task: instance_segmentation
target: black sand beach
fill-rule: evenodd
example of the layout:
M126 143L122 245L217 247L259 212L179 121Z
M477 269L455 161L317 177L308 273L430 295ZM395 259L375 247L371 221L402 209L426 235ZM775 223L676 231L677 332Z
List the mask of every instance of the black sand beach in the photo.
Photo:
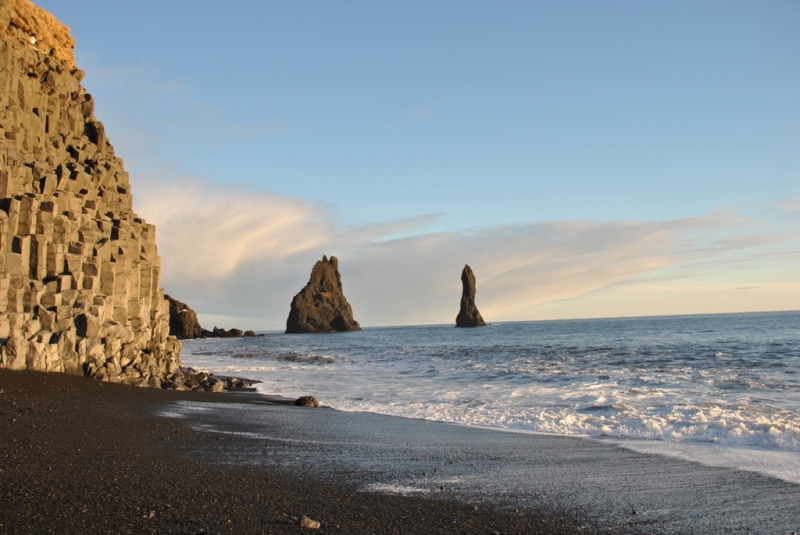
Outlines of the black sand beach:
M303 514L322 523L320 533L790 533L799 530L800 486L756 474L634 453L600 441L512 434L412 420L264 403L259 397L140 389L57 374L0 371L0 533L302 533L296 522ZM382 488L415 491L410 497L370 492Z
M295 520L303 515L322 522L321 533L579 533L571 519L546 516L544 511L504 512L455 502L357 492L352 486L316 482L313 466L291 477L260 468L212 464L205 455L185 455L180 452L209 448L232 439L228 436L192 431L186 421L153 416L154 409L174 401L215 402L232 400L223 394L176 392L116 385L66 375L0 371L0 533L302 533ZM281 407L287 419L303 409Z

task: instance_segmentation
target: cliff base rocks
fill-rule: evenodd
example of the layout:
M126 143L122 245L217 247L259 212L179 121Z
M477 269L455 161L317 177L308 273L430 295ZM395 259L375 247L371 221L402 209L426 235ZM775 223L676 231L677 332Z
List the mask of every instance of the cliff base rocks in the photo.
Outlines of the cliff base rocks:
M462 285L462 295L460 305L460 310L456 319L456 327L478 327L486 325L475 303L476 287L476 281L473 273L469 265L465 265L461 275Z
M338 270L338 260L334 255L329 259L324 255L321 261L316 262L312 270L309 282L293 299L287 322L286 333L326 333L352 331L361 330L360 325L354 320L352 310L343 293L342 289L341 276Z

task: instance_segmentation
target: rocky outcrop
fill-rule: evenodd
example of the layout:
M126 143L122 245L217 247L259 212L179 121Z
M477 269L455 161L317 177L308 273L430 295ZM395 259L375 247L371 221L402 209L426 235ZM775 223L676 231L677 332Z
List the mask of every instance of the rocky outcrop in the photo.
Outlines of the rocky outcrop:
M338 270L338 260L334 255L329 260L324 255L321 261L316 262L312 270L309 282L293 299L287 322L286 333L324 333L354 331L361 330L360 325L354 320L351 307L348 303L342 291L341 275Z
M203 338L232 338L264 336L262 335L256 335L253 330L244 331L234 328L227 330L215 326L211 332L201 327L196 314L188 305L175 299L168 295L164 295L169 304L169 310L170 334L180 340Z
M128 176L94 113L94 101L80 84L84 74L75 66L69 29L27 0L0 0L0 346L0 367L81 374L104 380L156 387L180 370L181 343L169 334L169 306L159 285L160 263L155 241L155 228L134 213Z
M469 265L465 265L461 275L462 285L462 294L459 312L456 319L456 327L478 327L486 325L482 317L475 304L476 288L476 281L473 273Z
M200 326L196 313L186 304L175 299L168 295L164 295L169 304L169 319L170 335L175 336L178 340L201 338L212 334Z

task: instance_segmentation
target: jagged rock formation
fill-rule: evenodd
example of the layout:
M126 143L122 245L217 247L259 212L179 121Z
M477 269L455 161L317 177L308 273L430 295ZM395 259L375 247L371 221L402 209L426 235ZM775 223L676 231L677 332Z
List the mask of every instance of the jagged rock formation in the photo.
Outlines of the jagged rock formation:
M456 327L478 327L486 325L482 317L475 304L476 286L476 281L473 273L469 265L465 265L461 277L463 287L459 313L456 319Z
M179 301L168 295L164 295L169 305L169 317L170 335L175 336L178 340L208 337L211 333L200 326L196 312L184 303Z
M312 270L309 282L293 299L287 323L286 333L328 333L361 330L360 325L354 320L351 307L344 296L342 289L341 276L338 270L338 260L334 255L329 260L324 255L321 261L316 262Z
M199 323L196 312L184 303L177 300L168 295L164 295L169 304L170 335L175 336L178 340L204 338L226 338L253 337L257 336L253 330L244 331L234 328L227 330L215 326L212 331L205 330Z
M25 0L0 0L0 346L0 367L83 374L106 380L159 387L162 379L179 372L181 343L169 335L169 307L159 286L160 262L155 243L155 227L134 214L128 176L94 113L94 101L80 84L84 73L75 67L69 30L48 13Z

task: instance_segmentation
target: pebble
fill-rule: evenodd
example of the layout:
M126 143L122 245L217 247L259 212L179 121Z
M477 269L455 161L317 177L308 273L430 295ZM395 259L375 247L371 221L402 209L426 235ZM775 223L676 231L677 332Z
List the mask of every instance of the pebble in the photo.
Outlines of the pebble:
M310 529L319 529L321 526L320 522L311 519L305 516L302 516L299 523L299 527Z

